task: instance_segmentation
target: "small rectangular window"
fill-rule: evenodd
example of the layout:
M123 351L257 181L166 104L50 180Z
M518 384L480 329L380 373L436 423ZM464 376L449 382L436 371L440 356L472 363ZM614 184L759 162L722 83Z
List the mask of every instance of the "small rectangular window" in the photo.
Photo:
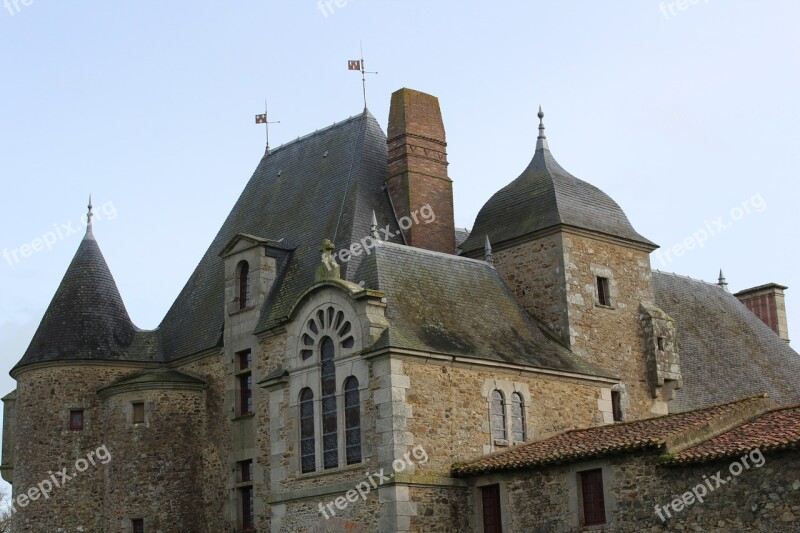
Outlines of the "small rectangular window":
M84 410L81 409L77 410L70 410L69 415L69 426L71 431L82 431L84 428Z
M237 353L238 363L238 370L240 371L249 370L251 367L251 350L247 350Z
M613 421L617 422L622 420L621 394L619 391L612 391L611 394L612 403Z
M252 460L238 461L239 481L241 483L253 482L253 464Z
M579 472L583 507L583 513L584 525L588 526L602 524L606 523L605 507L602 474L602 469L595 469L591 470Z
M664 338L662 337L657 337L657 344L658 350L662 351L665 349L665 345Z
M141 424L145 422L145 411L143 402L136 402L132 404L132 424Z
M611 306L611 303L609 289L609 282L608 278L601 277L597 277L597 297L599 305L607 306Z
M247 415L253 413L252 394L252 375L249 373L238 376L239 386L239 415Z
M502 533L502 527L500 503L500 494L499 485L491 485L489 486L481 487L482 510L483 516L483 529L484 533Z
M240 507L241 525L243 531L254 531L253 494L253 486L243 487L239 489L240 497Z
M237 416L247 415L253 413L253 407L252 366L252 358L250 349L236 353L236 370L238 394L237 405Z
M132 533L143 533L145 532L144 523L144 519L133 519L132 521L131 519L132 525Z

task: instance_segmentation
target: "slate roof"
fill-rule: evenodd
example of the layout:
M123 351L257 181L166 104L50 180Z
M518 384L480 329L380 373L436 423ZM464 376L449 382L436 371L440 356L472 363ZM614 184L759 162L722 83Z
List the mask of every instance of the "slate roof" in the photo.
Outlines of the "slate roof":
M457 476L470 475L534 467L586 459L613 454L649 449L657 450L670 438L694 430L700 430L709 423L738 411L743 411L764 400L761 396L693 411L637 421L613 424L590 428L573 430L542 440L521 445L510 450L486 456L473 462L452 465L452 473Z
M177 369L172 369L160 368L160 369L141 371L124 376L103 389L110 389L122 385L142 384L163 383L181 383L197 385L202 385L206 384L206 380Z
M582 360L542 331L520 305L493 267L483 261L380 241L362 263L354 279L365 283L367 288L385 292L387 300L386 316L390 324L388 331L373 348L386 346L506 362L549 369L610 377L609 373Z
M129 316L112 275L90 228L79 246L25 353L11 372L29 364L59 360L136 360L151 361L159 357L158 337L154 332L140 330L134 326Z
M541 230L561 224L597 232L644 244L656 248L654 244L636 232L618 204L600 189L571 175L559 165L550 152L547 140L541 135L537 142L535 153L529 165L518 178L493 195L480 210L469 237L461 246L463 253L471 257L478 256L483 249L485 237L488 233L493 248L500 246L505 242Z
M800 405L774 410L759 417L730 431L677 454L669 463L676 464L682 464L700 462L733 457L739 457L743 454L752 450L758 449L762 452L795 449L800 446Z
M329 238L342 248L369 235L372 210L376 211L380 227L389 224L392 231L397 232L397 224L387 194L382 188L388 171L386 138L375 118L368 111L270 151L261 161L229 215L183 289L159 326L167 359L195 353L220 345L224 318L224 260L217 256L236 234L242 233L276 241L284 238L285 247L295 249L281 267L271 293L261 312L256 332L276 326L282 321L301 292L313 283L323 239ZM348 280L362 258L357 257L342 265L342 276Z
M692 410L704 406L727 402L743 397L766 393L780 405L800 404L800 356L791 347L732 295L719 286L677 275L654 271L652 278L657 305L675 319L683 380L683 388L676 391L674 399L670 401L670 410L675 412Z

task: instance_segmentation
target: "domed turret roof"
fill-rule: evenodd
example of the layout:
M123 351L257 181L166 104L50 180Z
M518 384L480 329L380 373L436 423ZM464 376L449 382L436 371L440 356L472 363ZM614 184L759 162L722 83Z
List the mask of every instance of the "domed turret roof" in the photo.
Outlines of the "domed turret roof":
M573 176L561 167L550 151L541 120L544 116L540 109L539 135L534 156L529 165L518 178L493 195L480 211L469 237L461 246L463 253L473 256L476 250L483 250L486 235L496 248L509 241L558 225L570 226L641 244L654 249L656 245L635 231L624 212L616 202L598 188Z

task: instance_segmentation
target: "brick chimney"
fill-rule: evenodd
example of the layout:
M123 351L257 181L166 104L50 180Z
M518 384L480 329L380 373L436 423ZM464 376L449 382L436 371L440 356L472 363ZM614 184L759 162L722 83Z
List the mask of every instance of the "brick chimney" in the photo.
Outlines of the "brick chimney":
M448 177L445 133L438 98L415 90L404 88L392 93L388 129L388 162L389 172L386 184L394 209L407 243L411 246L452 254L456 250L453 208L452 181Z
M787 320L785 305L784 292L788 287L772 283L768 284L744 290L739 292L734 295L740 301L784 340L789 343Z

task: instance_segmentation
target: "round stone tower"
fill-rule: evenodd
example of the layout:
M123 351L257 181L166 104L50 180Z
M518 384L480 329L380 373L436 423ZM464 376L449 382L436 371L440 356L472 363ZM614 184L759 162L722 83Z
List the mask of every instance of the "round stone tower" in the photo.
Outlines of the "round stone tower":
M87 231L25 354L11 372L17 383L14 399L7 400L4 439L3 475L13 486L11 511L15 531L102 531L103 482L115 453L106 441L102 403L97 391L125 375L155 364L157 345L154 333L138 330L131 321L107 264L92 233L90 204Z
M141 520L145 531L174 531L177 526L182 531L205 531L205 513L203 500L197 490L202 484L203 470L201 462L206 415L205 380L172 368L134 373L99 391L104 404L102 417L105 430L105 441L116 457L109 463L104 485L105 512L104 531L133 531L133 520Z

